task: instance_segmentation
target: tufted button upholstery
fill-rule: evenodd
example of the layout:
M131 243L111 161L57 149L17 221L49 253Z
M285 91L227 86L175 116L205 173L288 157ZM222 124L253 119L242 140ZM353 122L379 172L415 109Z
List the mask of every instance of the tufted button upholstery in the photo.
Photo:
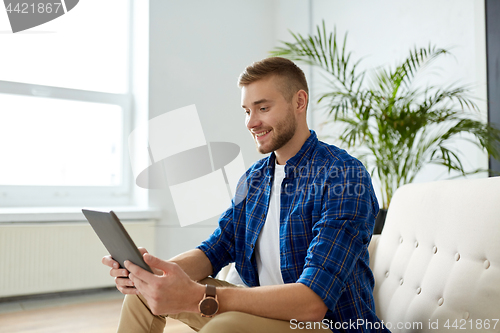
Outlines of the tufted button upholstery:
M382 234L373 238L369 248L370 254L370 262L376 282L374 292L377 314L385 322L393 323L392 332L449 332L443 325L446 321L500 319L500 177L483 179L459 180L407 185L400 188L393 197ZM397 322L422 322L422 330L395 327ZM439 329L429 328L429 320L433 321L439 320Z

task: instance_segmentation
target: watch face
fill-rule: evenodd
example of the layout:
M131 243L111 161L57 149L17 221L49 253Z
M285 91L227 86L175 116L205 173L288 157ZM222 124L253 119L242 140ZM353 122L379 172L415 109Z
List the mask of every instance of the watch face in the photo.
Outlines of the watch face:
M212 316L215 315L218 310L218 302L213 298L210 297L203 299L201 303L200 304L200 312L204 315L208 316Z

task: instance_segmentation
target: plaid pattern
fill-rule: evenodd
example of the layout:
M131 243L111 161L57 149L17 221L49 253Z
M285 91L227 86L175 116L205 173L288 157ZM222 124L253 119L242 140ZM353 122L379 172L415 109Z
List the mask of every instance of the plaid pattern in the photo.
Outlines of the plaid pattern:
M280 229L281 271L284 283L301 283L309 287L321 297L329 309L325 318L333 322L346 323L362 319L370 323L378 323L372 294L374 279L369 266L368 246L373 232L375 217L379 209L370 178L362 163L337 147L320 142L312 130L311 135L297 154L287 161L281 193ZM254 252L256 241L266 219L274 171L275 153L255 163L240 180L236 194L229 209L221 215L218 227L212 235L198 247L204 252L212 263L214 276L228 263L233 261L244 283L250 287L259 285L258 273ZM362 327L344 324L342 331L363 332L372 330Z

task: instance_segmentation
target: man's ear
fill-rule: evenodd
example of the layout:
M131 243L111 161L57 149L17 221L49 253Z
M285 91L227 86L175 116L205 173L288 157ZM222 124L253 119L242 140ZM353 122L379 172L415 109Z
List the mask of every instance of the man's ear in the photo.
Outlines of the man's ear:
M305 113L307 108L308 100L308 93L303 90L299 90L296 94L296 109L298 113Z

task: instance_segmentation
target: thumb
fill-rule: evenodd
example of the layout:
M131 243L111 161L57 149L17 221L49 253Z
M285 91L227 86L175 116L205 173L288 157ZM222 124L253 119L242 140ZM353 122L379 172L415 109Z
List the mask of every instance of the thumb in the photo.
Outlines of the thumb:
M143 255L146 253L148 253L148 252L145 248L141 247L138 247L138 249L142 256Z
M146 263L151 267L159 269L164 272L168 271L172 264L163 260L160 259L148 253L144 253L143 257Z

